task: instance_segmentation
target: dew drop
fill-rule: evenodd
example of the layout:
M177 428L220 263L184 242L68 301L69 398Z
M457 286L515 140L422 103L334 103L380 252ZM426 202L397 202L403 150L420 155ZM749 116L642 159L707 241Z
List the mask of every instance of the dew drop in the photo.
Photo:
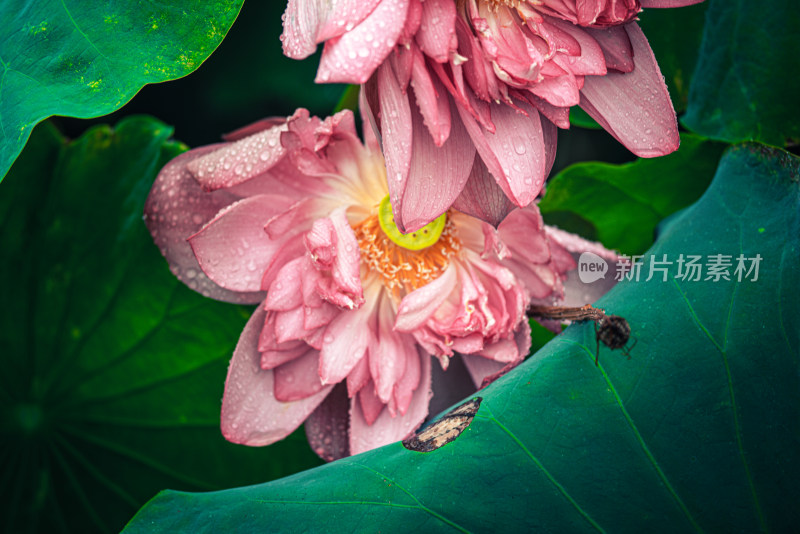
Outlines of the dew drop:
M524 155L526 152L526 147L525 143L523 139L519 137L514 137L513 141L514 151L519 155Z

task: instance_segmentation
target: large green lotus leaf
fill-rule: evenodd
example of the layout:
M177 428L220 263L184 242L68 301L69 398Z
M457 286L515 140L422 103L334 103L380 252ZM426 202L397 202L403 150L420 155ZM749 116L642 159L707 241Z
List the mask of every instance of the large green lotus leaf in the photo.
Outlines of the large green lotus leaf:
M709 137L728 141L755 140L778 146L800 144L800 100L796 97L800 91L800 56L797 45L797 37L800 33L800 13L795 2L790 0L773 0L769 2L750 2L743 0L711 0L707 15L700 55L690 90L688 110L682 121L692 131Z
M299 434L270 449L254 449L228 444L219 433L219 411L227 363L250 311L201 297L178 282L168 269L142 222L142 207L151 182L163 163L185 148L168 140L172 129L153 119L138 117L122 121L115 130L98 126L70 144L43 122L0 187L0 224L3 250L0 265L0 362L0 491L3 495L0 522L10 532L118 532L134 512L157 491L166 486L197 491L260 482L320 464Z
M132 1L100 2L92 0L10 0L0 4L0 66L0 179L4 176L26 142L35 124L51 115L66 115L85 118L103 115L118 109L146 84L179 78L196 70L219 44L237 16L244 0L218 0L198 2L190 0L169 0L157 2Z
M597 162L577 163L560 172L548 182L546 193L539 206L547 222L602 242L607 247L630 255L643 253L653 242L656 225L668 215L691 204L701 196L710 183L724 148L723 144L707 140L691 134L682 134L680 150L664 157L651 159L640 159L634 162L618 165Z
M675 264L664 282L660 274L620 283L597 304L628 319L637 342L629 358L602 348L599 367L595 367L595 331L591 323L572 326L517 368L478 393L484 400L469 427L454 441L428 453L414 452L397 443L263 485L209 493L162 492L144 507L128 525L126 532L326 531L337 532L716 532L793 531L800 520L800 369L800 319L795 300L800 291L800 164L792 155L749 144L728 151L708 192L698 202L672 219L647 257L677 261L681 254L726 255L762 258L757 280L753 271L739 282L731 267L728 280L677 280Z

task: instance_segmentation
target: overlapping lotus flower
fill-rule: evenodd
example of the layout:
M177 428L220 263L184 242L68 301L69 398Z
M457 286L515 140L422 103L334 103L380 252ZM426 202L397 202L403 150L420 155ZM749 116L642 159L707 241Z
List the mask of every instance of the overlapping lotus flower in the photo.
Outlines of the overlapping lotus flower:
M530 344L525 308L533 301L552 303L562 295L564 273L575 264L565 249L549 237L535 205L513 212L498 228L452 209L413 233L402 235L393 223L382 154L367 127L367 146L358 139L352 113L347 110L322 121L301 109L287 120L266 120L231 135L226 143L192 150L172 160L159 174L146 204L145 219L154 239L181 281L207 296L238 303L260 303L243 331L230 364L222 406L221 427L227 440L250 445L265 445L281 439L308 419L307 430L313 449L326 459L357 453L407 437L426 418L431 393L431 356L446 368L450 358L463 356L477 383L488 374L525 357Z
M382 135L391 199L397 224L403 230L417 230L453 206L497 225L513 206L527 206L537 197L553 164L556 147L556 127L568 128L570 106L579 105L637 156L650 157L667 154L678 148L679 138L675 114L664 81L648 43L634 19L642 7L682 7L702 0L343 0L328 2L290 0L284 18L283 48L288 57L303 58L311 54L319 43L325 42L317 78L319 82L365 83L374 123ZM496 193L498 188L511 202Z

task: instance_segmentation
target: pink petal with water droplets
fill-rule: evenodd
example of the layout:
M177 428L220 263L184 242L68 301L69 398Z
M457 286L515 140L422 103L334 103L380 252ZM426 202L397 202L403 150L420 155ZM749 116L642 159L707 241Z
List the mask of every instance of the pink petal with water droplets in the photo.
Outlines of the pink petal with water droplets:
M370 381L359 391L358 396L359 405L362 414L367 425L372 425L386 405L379 399L375 391L374 383Z
M468 335L452 338L450 348L453 352L466 353L473 353L482 349L484 345L485 339L483 334L479 332L476 332Z
M549 238L568 251L576 253L591 252L607 260L615 262L619 261L620 257L615 251L607 249L600 243L587 240L575 234L570 233L553 226L545 226L544 228ZM573 261L572 269L575 266Z
M490 100L490 85L495 77L490 75L484 65L487 61L484 57L483 52L478 39L472 32L471 28L463 18L457 17L455 26L458 45L458 54L467 59L459 68L463 68L463 74L476 97L482 101L486 101ZM454 68L454 73L458 70Z
M284 31L281 37L284 54L289 57L296 59L302 59L309 56L315 51L317 43L351 30L356 25L366 18L382 0L342 0L334 2L327 0L290 0L283 18Z
M305 255L306 251L305 246L302 239L292 238L283 243L279 250L275 252L270 266L266 269L262 278L261 285L261 289L268 289L275 280L282 266L294 259Z
M290 232L304 231L309 228L319 209L320 203L318 199L310 198L303 198L293 204L287 209L268 219L264 226L264 230L271 239L279 240Z
M227 144L212 152L194 160L187 164L188 169L206 191L212 191L223 188L229 188L247 181L265 173L279 161L283 158L286 152L280 142L281 133L287 130L285 123L270 129L262 131L232 143Z
M401 378L397 383L394 392L394 399L397 410L402 415L406 414L412 400L414 392L418 389L421 377L421 363L422 359L431 360L429 355L417 350L415 355L409 354L406 361L405 370Z
M543 226L543 222L537 206L531 205L525 209L513 211L498 228L499 239L507 246L512 255L530 263L538 264L547 262L551 256Z
M275 281L270 285L265 304L265 310L286 311L299 307L303 304L302 294L301 273L301 264L307 260L303 257L299 257L285 264L279 271Z
M225 208L198 232L188 239L204 273L222 287L235 291L260 291L262 275L270 263L273 255L283 243L270 239L263 231L264 223L271 217L288 208L292 201L288 198L268 195L262 195L243 199Z
M303 356L310 351L319 352L301 340L297 340L280 344L281 347L288 347L277 350L267 350L261 352L261 356L260 365L262 369L273 369L286 363Z
M581 25L589 25L594 23L604 8L606 2L603 0L596 0L582 1L578 0L575 6L577 23Z
M312 264L320 270L330 270L336 257L336 236L332 221L327 218L322 218L314 221L312 227L304 236L304 242L309 253Z
M498 231L501 239L506 245L511 253L510 257L504 258L503 262L524 285L531 298L542 299L549 297L561 298L563 288L560 281L565 271L573 268L575 264L563 262L563 248L548 239L542 226L537 206L532 205L519 212L515 212L505 220Z
M537 10L563 19L582 26L596 26L600 27L618 24L632 19L640 10L638 0L580 0L576 1L552 0L547 0L543 2L537 2Z
M288 362L274 369L274 386L275 398L280 402L291 402L307 398L321 391L324 387L318 375L319 359L319 351L311 350L304 355Z
M527 291L532 299L557 299L563 297L562 289L555 267L549 264L539 265L530 264L524 261L517 260L516 258L508 258L504 263L524 285Z
M396 196L391 196L395 222L400 230L407 233L417 230L430 222L450 208L468 180L474 158L475 148L461 122L456 119L452 124L449 136L441 147L437 147L423 123L422 116L416 108L412 108L412 156L406 181L395 188ZM386 136L387 142L391 142L391 137Z
M532 93L557 107L568 107L579 104L580 98L579 88L574 75L570 73L566 73L555 77L546 77L529 89Z
M508 199L493 177L480 157L475 157L472 170L465 186L461 193L454 202L453 207L458 210L487 222L495 227L500 224L503 220L516 206Z
M265 319L266 312L259 307L248 322L239 340L229 367L222 404L221 417L221 430L227 440L237 443L254 446L268 445L284 438L297 428L330 392L332 386L325 387L317 393L300 401L284 403L277 401L274 396L274 371L260 369L260 354L257 349L259 334Z
M361 255L355 233L347 220L346 208L339 208L331 214L330 219L333 223L333 228L336 233L336 260L333 265L333 276L340 288L354 294L360 299L362 294L359 267L361 259Z
M506 364L502 362L495 361L481 356L469 354L462 354L461 357L469 373L472 380L476 387L480 387L484 379L500 371Z
M323 124L323 120L316 116L311 116L308 110L299 107L287 122L287 131L281 135L281 144L289 151L306 148L312 152L316 151L317 131Z
M501 371L508 371L513 366L523 361L526 355L530 352L531 344L531 333L530 326L527 321L523 320L515 331L513 340L503 340L499 343L490 346L478 353L472 354L463 354L462 358L476 387L483 387L486 379L500 374Z
M588 28L584 30L601 46L605 60L608 69L620 72L627 73L632 71L634 67L633 49L627 32L623 26L613 26L606 28L599 29Z
M182 282L205 296L230 302L255 304L261 301L264 296L259 287L252 292L231 291L216 284L202 271L187 239L201 228L226 206L236 201L238 197L224 191L205 193L186 168L188 162L216 150L220 144L193 150L180 155L168 163L160 172L146 201L144 212L145 222L155 242L168 262L172 271Z
M542 133L542 122L538 111L528 104L520 101L519 105L528 115L515 112L511 107L503 104L491 104L492 118L496 127L496 133L492 134L480 127L468 113L459 108L460 115L483 161L506 195L518 206L526 206L537 196L543 186L546 175L548 159Z
M586 77L585 84L581 92L581 107L612 135L636 155L642 157L656 157L671 153L677 149L680 141L675 113L662 75L647 41L639 26L634 22L624 25L633 46L635 66L633 72L624 74L612 72L603 77Z
M423 11L422 0L410 0L407 14L402 33L398 39L398 47L395 48L395 52L411 44L420 27L422 21Z
M411 53L413 57L411 82L419 111L435 145L441 147L450 135L451 123L451 113L449 99L446 90L436 78L430 76L430 72L427 68L424 57L416 46L412 46Z
M419 288L404 297L400 303L394 329L403 332L410 332L420 327L435 313L438 308L450 295L455 288L458 281L457 269L451 264L442 275L426 285Z
M347 388L348 396L352 397L371 380L369 368L368 358L362 358L347 376Z
M388 403L392 395L395 385L402 377L405 372L407 358L417 357L417 350L413 337L393 331L393 326L395 315L390 298L384 297L378 307L377 328L376 333L369 347L369 361L370 373L375 385L376 393L383 404Z
M546 41L550 53L561 53L573 58L581 55L581 45L578 38L572 34L576 33L567 29L567 25L575 29L575 25L552 17L543 17L541 21L532 20L525 23L530 28L534 35L539 35Z
M314 234L313 230L306 235L306 245L309 250L314 266L321 270L330 270L331 277L321 276L317 283L317 290L322 298L338 306L352 309L362 304L364 300L360 276L360 250L355 234L346 217L346 206L334 211L329 218L316 220L314 226L320 233Z
M261 354L261 369L272 369L276 367L301 356L313 348L302 340L293 340L283 343L278 343L275 333L276 313L268 313L258 341L258 349Z
M569 108L555 106L544 100L532 94L528 97L532 103L548 121L563 129L567 129L570 127L569 116ZM555 141L553 141L552 148L546 146L546 150L553 150L552 158L555 159ZM541 125L545 126L545 121L543 120Z
M319 328L328 324L342 311L334 305L327 302L322 302L322 304L316 307L309 307L307 304L303 309L304 314L303 319L303 324L305 329L308 330Z
M381 66L377 72L377 89L380 111L379 120L384 141L383 146L386 168L388 188L393 207L395 219L399 216L396 199L402 196L405 184L407 183L412 153L412 127L411 108L408 96L402 89L391 66L387 63Z
M364 83L391 52L402 33L409 5L408 0L382 0L378 6L362 21L354 28L339 36L328 40L325 44L316 79L317 83Z
M356 398L351 399L350 424L350 452L354 455L404 439L410 435L421 425L428 413L428 406L432 394L430 390L431 379L430 356L420 356L420 380L405 415L397 415L393 418L387 409L383 410L371 426L367 423Z
M276 314L272 313L266 313L265 322L261 331L258 344L258 351L263 352L269 350L273 350L277 349L279 345L275 337L274 326Z
M400 90L405 93L411 80L412 69L415 53L411 50L418 50L416 46L413 47L409 46L409 48L403 47L398 47L386 61L390 64Z
M312 332L305 329L303 323L303 317L304 313L302 308L296 308L288 311L276 312L275 317L275 329L276 339L278 343L283 343L295 340L306 339Z
M448 61L452 36L455 32L456 4L451 0L427 0L422 4L423 10L420 28L416 35L416 40L422 51L433 60L442 63Z
M577 55L570 55L562 54L557 57L560 59L559 65L563 68L567 68L575 75L605 75L607 72L603 51L597 41L592 38L590 33L585 30L567 22L556 19L549 19L548 24L567 34L579 44L580 53Z
M524 354L520 355L516 342L513 340L503 339L489 345L485 346L482 350L471 353L502 363L509 363L515 361L524 356Z
M336 383L344 379L365 355L372 336L375 299L368 298L363 306L357 309L344 311L327 326L324 333L321 354L319 373L323 383L330 384Z
M312 413L306 420L305 425L306 435L312 450L321 458L328 462L349 456L349 412L350 402L348 398L346 389L343 384L338 384L326 398Z

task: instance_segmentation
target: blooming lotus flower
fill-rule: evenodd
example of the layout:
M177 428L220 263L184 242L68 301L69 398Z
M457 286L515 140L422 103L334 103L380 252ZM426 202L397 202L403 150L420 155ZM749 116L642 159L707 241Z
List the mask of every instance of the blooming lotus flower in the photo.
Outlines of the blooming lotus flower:
M318 43L325 42L317 82L365 83L374 123L382 135L391 199L396 223L401 230L417 230L453 206L497 225L513 206L529 205L538 195L555 159L556 127L569 128L569 107L579 105L637 156L658 157L678 149L679 140L676 118L664 81L647 40L634 19L642 7L676 7L697 3L702 0L342 0L338 1L290 0L284 18L283 48L286 55L301 59L311 54Z
M548 236L535 205L512 213L498 228L452 209L412 234L401 234L393 221L382 154L373 136L365 146L357 137L352 112L345 111L323 121L300 110L287 120L267 120L232 134L226 143L191 150L168 163L158 176L146 204L144 219L177 278L207 296L237 303L260 303L243 331L229 368L221 411L221 430L229 441L250 445L266 445L285 437L305 421L313 449L326 459L357 453L408 437L425 419L431 394L431 360L434 356L445 369L450 359L462 353L476 383L504 366L522 359L531 345L525 311L531 301L552 302L562 296L564 273L575 265L567 251Z

